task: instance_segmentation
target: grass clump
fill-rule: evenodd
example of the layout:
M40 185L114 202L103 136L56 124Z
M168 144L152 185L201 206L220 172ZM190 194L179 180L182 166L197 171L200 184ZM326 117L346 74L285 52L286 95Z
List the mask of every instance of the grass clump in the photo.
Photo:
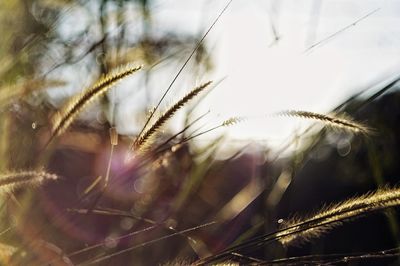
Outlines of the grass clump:
M343 258L364 259L379 255L384 259L400 254L398 248L372 252L365 248L354 256L357 238L347 253L333 255L323 249L331 244L340 248L344 241L330 240L337 230L381 211L385 211L384 223L371 223L370 228L379 229L385 227L395 243L400 230L396 210L400 203L400 190L388 177L397 176L396 144L399 130L382 126L380 122L388 123L388 113L379 119L370 117L371 126L341 114L350 109L353 117L364 118L383 110L364 110L386 99L378 99L388 88L366 99L356 97L339 108L336 113L324 114L301 110L285 110L275 115L308 119L327 126L318 132L310 135L308 130L295 135L281 151L270 151L256 142L219 159L218 154L230 143L223 134L201 146L201 136L241 123L245 124L248 118L235 115L212 126L205 119L212 110L202 115L194 114L195 105L186 115L186 123L176 132L166 126L186 106L211 90L211 80L194 88L157 116L157 109L187 67L191 79L206 75L201 67L207 60L207 48L203 42L232 1L228 2L203 35L181 39L167 34L161 38L150 31L153 22L148 1L138 1L144 33L137 41L127 36L131 29L123 22L131 7L124 1L105 1L93 6L74 1L74 7L98 8L97 30L87 29L80 37L89 35L90 47L73 47L80 39L66 41L46 31L47 45L66 49L65 61L48 59L22 60L25 53L31 54L40 37L28 40L16 54L15 65L7 64L0 72L0 76L4 81L0 86L0 185L2 201L0 208L0 258L6 265L123 265L131 263L141 265L259 265L345 262ZM102 77L92 86L65 101L57 110L49 104L43 93L44 88L68 85L56 69L80 69L87 61L89 72L102 73ZM184 50L187 55L165 91L151 91L149 84L155 68L181 61ZM134 88L129 95L110 90L119 82L141 70L142 66L129 65L111 71L120 61L127 62L127 53L139 65L144 61L149 67L133 78L138 83L122 84ZM85 119L79 115L95 100L101 100L101 111ZM139 111L122 116L125 99L140 98L137 102ZM30 67L21 67L24 62L48 64L50 70L37 73ZM69 6L69 1L34 1L37 8L53 4ZM321 202L336 202L313 212L310 207L314 203L319 206ZM282 157L284 149L296 146L290 156ZM378 129L387 134L387 138L373 138ZM124 130L123 125L133 123L137 126L134 131ZM157 103L148 117L142 110L147 110L153 103ZM373 192L351 197L358 191L367 189ZM104 111L111 111L107 119L101 116ZM102 34L101 38L91 35L92 31ZM6 169L47 169L11 171ZM19 81L18 76L34 77ZM123 160L132 154L137 155L131 160ZM111 26L117 24L117 32L110 30ZM36 190L25 189L33 186L42 186ZM367 232L359 237L368 237L371 233ZM393 148L386 154L381 150ZM300 253L308 257L295 257ZM50 113L51 123L46 124ZM321 252L315 255L309 250ZM154 101L155 93L160 100ZM31 9L25 11L28 17ZM358 189L349 189L353 185Z

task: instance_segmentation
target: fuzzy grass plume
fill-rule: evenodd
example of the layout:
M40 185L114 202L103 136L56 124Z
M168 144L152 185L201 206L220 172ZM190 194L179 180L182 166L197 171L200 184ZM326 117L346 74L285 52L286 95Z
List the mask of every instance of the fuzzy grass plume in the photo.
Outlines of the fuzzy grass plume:
M346 117L342 115L341 116L333 115L326 115L307 111L291 110L285 110L287 111L282 111L276 114L276 115L280 116L284 116L297 117L308 119L319 121L333 128L337 128L346 130L351 132L363 134L367 135L371 133L371 129L365 125L361 123L353 121L350 117Z
M193 265L215 265L216 262L225 261L232 256L233 253L239 253L246 250L273 242L278 241L286 246L303 243L309 241L314 238L319 237L323 234L336 227L341 225L345 222L393 207L400 206L400 187L390 188L386 187L370 193L357 197L323 208L313 215L305 217L296 216L282 224L282 228L275 232L259 236L226 249L221 252L199 260Z
M283 245L290 245L298 243L306 242L323 234L349 220L388 208L400 205L400 188L396 188L386 188L380 189L372 193L368 193L359 197L355 197L337 204L323 208L314 215L304 218L296 217L284 223L284 227L275 235Z
M198 130L195 131L190 135L182 140L177 144L179 144L190 141L191 140L205 134L223 127L229 127L237 124L247 119L248 118L242 117L232 117L225 120L221 123L218 125L204 131L202 131L198 133L196 133Z
M168 120L173 117L174 114L186 104L196 96L210 85L213 81L209 81L197 87L191 91L185 96L178 101L159 117L154 123L151 127L142 134L138 136L132 145L130 150L140 151L144 149L150 140Z
M57 180L58 176L54 174L49 173L42 171L21 171L17 172L11 172L0 174L0 189L7 191L10 191L16 188L24 186L35 186L39 185L48 180Z
M245 118L241 117L232 117L228 119L224 121L223 120L222 126L227 127L227 126L231 126L239 123L245 120Z
M109 74L105 76L98 81L91 87L85 90L80 94L76 96L71 98L54 116L52 120L52 134L49 143L53 138L62 134L69 126L80 112L92 101L96 98L105 93L114 85L119 81L128 76L136 72L142 68L142 66L137 66L135 67L129 66L118 70L113 71Z

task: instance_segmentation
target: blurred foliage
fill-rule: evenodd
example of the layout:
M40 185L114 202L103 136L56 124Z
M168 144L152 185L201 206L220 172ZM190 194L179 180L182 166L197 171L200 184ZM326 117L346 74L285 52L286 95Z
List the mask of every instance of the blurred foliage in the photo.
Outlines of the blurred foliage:
M311 134L300 134L290 144L304 143L289 158L273 159L270 152L256 145L240 150L223 160L217 159L216 153L225 146L223 135L202 149L184 139L197 132L191 129L166 142L175 133L167 131L154 143L164 148L147 157L125 164L124 160L130 140L128 136L119 135L119 145L110 144L109 128L117 124L111 110L117 104L109 93L97 109L111 115L75 121L70 130L53 145L44 150L49 134L50 117L57 109L49 91L60 91L75 82L83 85L119 66L132 61L147 64L144 83L153 75L154 66L173 67L188 55L201 37L172 31L160 32L156 29L153 1L104 0L98 1L50 0L5 0L0 2L0 126L0 172L20 169L47 170L60 176L62 180L37 188L23 188L2 195L0 230L0 258L4 264L41 265L45 262L60 265L91 263L98 265L153 265L191 261L217 253L231 245L276 230L280 218L286 219L296 212L309 212L325 203L333 202L387 184L397 184L399 169L399 91L387 93L388 89L397 88L396 82L369 98L356 97L341 107L360 121L366 120L378 133L366 139L356 136L324 130ZM260 245L239 255L231 254L229 259L243 263L258 262L266 263L273 259L308 254L325 254L337 252L366 252L382 248L398 247L398 213L389 211L385 216L368 218L368 223L357 222L303 247L286 249L280 245ZM193 79L213 68L210 52L204 44L198 49L187 75ZM195 227L213 221L219 222L199 229ZM110 175L108 186L104 189L104 177ZM144 102L143 109L150 110L150 102ZM346 239L351 232L358 236L351 240ZM141 111L138 115L143 121L147 114ZM187 124L195 118L187 115ZM69 92L61 92L66 99ZM140 25L132 31L131 25ZM80 73L86 80L79 80ZM110 171L106 170L110 160Z

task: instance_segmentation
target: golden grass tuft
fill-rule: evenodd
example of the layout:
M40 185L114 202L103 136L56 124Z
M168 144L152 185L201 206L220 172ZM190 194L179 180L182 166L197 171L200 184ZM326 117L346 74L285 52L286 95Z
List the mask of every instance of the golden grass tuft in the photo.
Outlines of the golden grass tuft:
M137 137L131 146L130 150L143 151L147 147L150 140L168 120L173 117L174 114L186 104L195 97L212 83L212 81L208 81L190 91L187 95L182 98L173 105L157 119L151 127L142 134Z
M284 116L297 117L308 119L319 121L333 128L337 128L347 130L351 132L368 135L372 132L372 129L361 123L355 121L351 118L347 116L341 115L326 115L318 113L306 111L292 110L285 110L287 111L282 111L276 114L276 115L280 116Z
M368 193L364 195L357 197L323 208L315 214L304 218L295 217L284 223L283 228L275 235L283 245L290 245L309 241L310 239L318 237L332 229L352 219L369 214L373 212L400 205L400 188L382 188L372 193Z
M53 138L62 134L69 126L80 112L92 101L108 91L111 87L124 78L140 70L143 66L137 66L133 67L128 65L128 66L116 70L105 76L101 78L91 87L85 90L80 94L74 97L67 101L57 113L53 116L52 121L52 134L49 143Z
M56 180L60 178L57 175L45 172L46 171L19 171L15 172L11 172L5 173L0 174L0 188L5 191L11 191L16 188L30 186L36 186L41 184L46 181L51 180Z
M221 126L226 127L230 126L235 125L243 121L244 120L246 120L242 117L232 117L228 119L224 121L223 121Z

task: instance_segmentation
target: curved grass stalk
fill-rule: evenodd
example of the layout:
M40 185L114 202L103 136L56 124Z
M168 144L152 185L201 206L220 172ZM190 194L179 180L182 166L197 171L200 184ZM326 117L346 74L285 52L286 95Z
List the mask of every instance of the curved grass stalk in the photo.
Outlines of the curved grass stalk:
M372 193L368 193L359 197L352 198L334 205L323 208L315 214L306 218L301 218L295 217L286 222L282 231L276 235L281 243L285 245L289 245L300 242L306 242L314 238L318 237L336 227L353 218L368 214L372 212L400 205L400 189L398 188L391 189L383 188ZM314 227L307 228L310 224L314 224ZM290 229L283 229L286 227Z
M385 259L393 257L399 257L400 253L399 247L395 247L397 248L388 249L372 252L366 252L348 253L326 254L322 254L308 255L292 257L271 260L264 263L267 265L300 265L309 264L316 265L327 264L331 265L333 264L348 263L351 261L366 261L369 259Z
M176 144L181 144L189 141L195 138L208 133L212 131L216 130L223 127L227 127L235 125L247 119L244 117L232 117L225 120L220 124L216 126L198 133L193 133L189 136L183 139L179 142Z
M139 135L131 146L131 150L139 151L143 151L150 140L168 120L173 117L174 114L186 104L196 96L210 85L213 81L209 81L199 86L194 89L181 99L172 106L157 119L152 126L141 135Z
M400 188L383 188L367 194L357 197L323 208L315 214L304 218L294 218L285 223L281 229L275 232L256 237L237 245L231 247L219 253L198 261L195 265L201 265L213 262L222 261L231 255L232 252L236 252L264 245L271 242L278 241L284 245L292 245L298 243L310 241L312 239L319 236L340 225L351 220L393 207L400 206Z
M125 68L113 71L111 74L107 75L102 78L96 83L91 87L87 89L80 94L74 97L67 101L57 113L53 116L52 121L52 133L50 138L48 142L49 143L56 137L62 134L70 125L79 113L91 102L106 92L119 81L128 76L140 70L143 67L141 66L134 67L130 66L125 67Z
M351 118L347 116L341 115L342 116L334 115L326 115L318 113L306 111L292 110L288 110L282 111L275 115L282 116L297 117L314 120L319 121L333 128L337 128L346 130L351 132L363 134L368 135L372 133L372 129L361 123L355 121Z
M111 258L139 248L142 248L160 241L168 239L172 237L184 234L204 228L216 224L216 223L217 222L214 221L206 223L200 225L183 230L168 234L164 236L139 244L133 246L107 255L96 257L80 264L77 264L80 266L97 264L103 261L107 260Z
M11 191L16 188L24 186L35 186L39 185L48 180L57 180L59 176L42 171L21 171L19 172L11 172L0 174L0 189L7 191Z
M157 110L168 93L171 89L174 84L195 53L201 46L205 39L211 31L215 25L226 11L233 1L234 0L229 0L225 6L212 23L207 30L203 35L189 55L170 83L160 99L148 118L147 119L138 136L142 135Z

